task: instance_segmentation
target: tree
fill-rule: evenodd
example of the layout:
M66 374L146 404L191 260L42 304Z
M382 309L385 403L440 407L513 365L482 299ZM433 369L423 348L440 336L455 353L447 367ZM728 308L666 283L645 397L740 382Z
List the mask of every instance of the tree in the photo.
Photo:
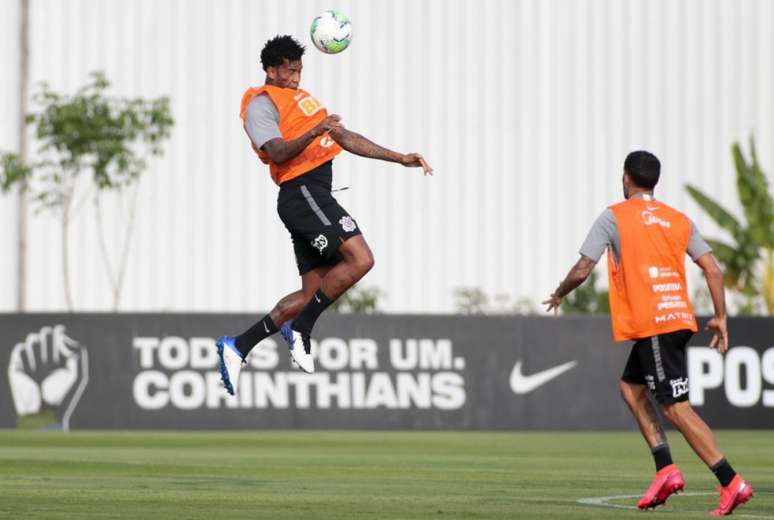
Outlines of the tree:
M162 142L169 137L173 122L167 97L150 100L109 97L106 92L110 84L101 73L93 73L89 82L71 97L53 92L45 82L33 100L41 111L27 115L27 123L33 125L38 143L37 158L25 166L16 154L0 154L0 188L6 191L15 185L27 192L38 209L52 210L61 222L62 265L65 300L69 310L74 309L70 283L69 248L69 229L88 194L76 201L76 189L80 179L86 176L84 188L92 197L103 256L113 293L114 309L118 306L134 219L132 210L126 226L122 258L115 269L108 258L101 226L102 216L99 201L100 193L108 191L121 191L129 187L137 187L136 182L146 166L144 155L158 156L163 153Z
M723 229L728 232L733 242L729 243L718 239L707 240L719 262L723 265L725 285L741 294L746 301L740 312L750 314L754 312L758 300L762 298L768 315L774 314L774 202L768 188L768 183L759 163L753 137L750 137L750 162L746 159L738 143L732 145L732 154L736 171L737 191L746 221L746 225L694 185L687 184L686 189L699 206Z
M382 298L386 297L386 293L377 287L365 287L361 288L354 286L347 291L332 303L330 308L333 312L344 313L362 313L369 314L381 312L379 302Z
M532 301L526 297L519 298L512 302L510 294L504 293L498 293L491 297L482 289L477 287L461 287L453 289L453 295L456 311L461 314L468 315L530 315L539 313L537 309Z
M454 289L454 293L455 307L458 313L466 315L482 315L487 313L489 298L482 289L473 287L469 288L463 287Z

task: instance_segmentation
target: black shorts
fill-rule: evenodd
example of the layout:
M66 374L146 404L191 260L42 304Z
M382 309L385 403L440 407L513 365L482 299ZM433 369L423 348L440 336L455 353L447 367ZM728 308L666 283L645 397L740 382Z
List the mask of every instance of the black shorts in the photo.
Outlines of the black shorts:
M330 162L311 172L281 184L277 208L280 218L290 233L293 243L299 274L304 274L320 266L335 265L341 259L337 251L340 245L350 238L361 234L358 225L345 209L341 207L332 195L329 181L330 177L325 170L330 168Z
M629 383L647 385L652 394L659 403L664 404L687 401L689 397L686 351L686 345L694 333L689 330L681 330L665 334L639 340L634 344L620 380Z

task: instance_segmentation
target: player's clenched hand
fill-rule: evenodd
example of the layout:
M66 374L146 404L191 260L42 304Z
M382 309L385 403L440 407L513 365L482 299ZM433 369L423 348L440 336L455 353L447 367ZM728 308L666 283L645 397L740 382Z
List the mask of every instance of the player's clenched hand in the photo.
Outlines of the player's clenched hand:
M433 169L419 153L411 153L409 154L404 154L401 158L400 162L403 166L408 167L421 167L425 175L433 175Z
M312 134L316 137L321 135L329 131L337 129L344 128L344 126L341 122L341 116L334 114L329 115L319 123L312 129Z
M717 348L718 352L725 353L728 349L728 340L727 323L725 317L716 317L711 318L706 327L706 330L715 332L714 333L713 337L709 344L710 348Z
M549 299L542 302L543 305L548 305L546 312L553 310L555 315L558 315L559 308L562 302L562 298L552 294Z

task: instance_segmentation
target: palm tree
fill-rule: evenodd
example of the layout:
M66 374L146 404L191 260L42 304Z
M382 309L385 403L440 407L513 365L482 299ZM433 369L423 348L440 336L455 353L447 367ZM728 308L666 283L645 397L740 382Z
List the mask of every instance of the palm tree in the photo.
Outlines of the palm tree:
M737 175L737 191L746 221L746 225L695 186L687 184L686 189L699 206L722 228L727 230L734 243L729 243L714 239L707 240L719 262L723 265L726 286L741 293L747 300L746 312L751 313L754 309L756 297L762 296L768 315L774 314L774 202L769 192L767 179L758 162L754 140L751 136L750 141L751 161L747 161L738 143L732 145L732 153Z

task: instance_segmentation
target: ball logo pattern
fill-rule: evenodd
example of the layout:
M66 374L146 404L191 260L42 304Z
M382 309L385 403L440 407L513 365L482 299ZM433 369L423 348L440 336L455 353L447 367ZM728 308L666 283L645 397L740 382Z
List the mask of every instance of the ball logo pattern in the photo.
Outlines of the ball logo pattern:
M316 48L325 53L330 54L336 54L341 52L349 46L352 38L352 28L350 20L344 15L338 11L328 10L319 15L313 20L310 31L312 41Z

